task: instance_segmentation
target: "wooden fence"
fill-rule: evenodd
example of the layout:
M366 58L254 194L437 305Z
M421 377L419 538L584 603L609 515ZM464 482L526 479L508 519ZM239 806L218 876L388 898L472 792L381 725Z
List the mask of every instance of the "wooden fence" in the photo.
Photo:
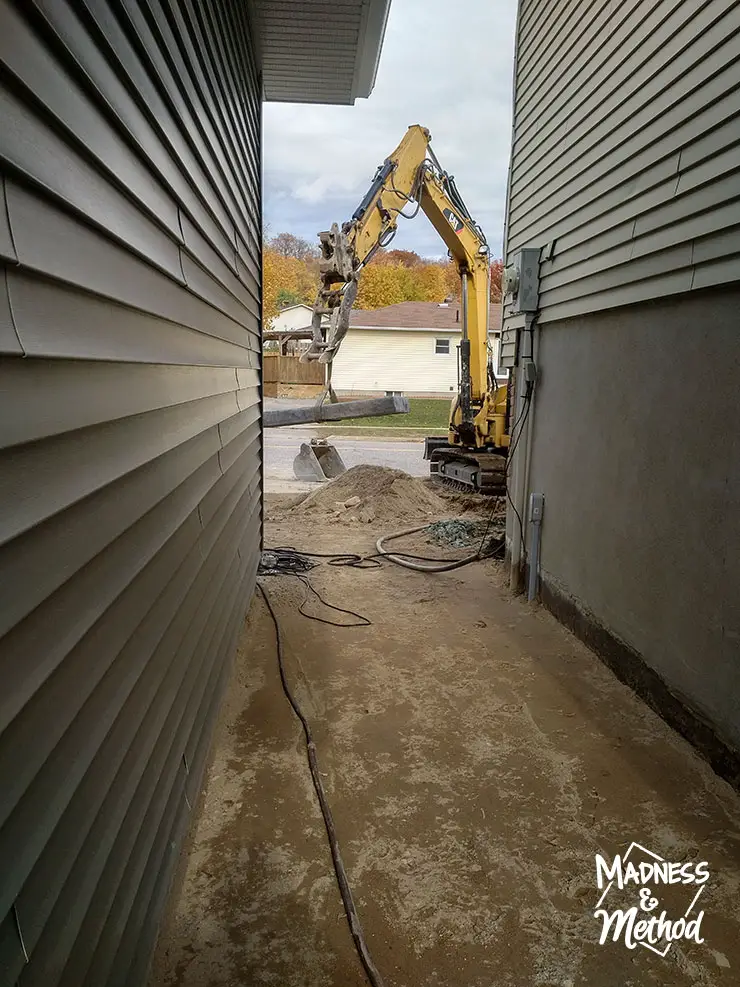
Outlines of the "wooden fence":
M277 396L279 385L314 385L323 386L325 379L325 366L317 361L313 361L309 363L301 363L297 356L282 356L278 354L263 353L263 376L264 392L266 396Z

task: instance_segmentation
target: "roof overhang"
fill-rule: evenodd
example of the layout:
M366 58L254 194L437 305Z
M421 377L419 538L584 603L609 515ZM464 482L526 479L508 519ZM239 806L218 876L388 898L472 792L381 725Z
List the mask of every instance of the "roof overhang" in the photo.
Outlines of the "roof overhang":
M350 324L349 329L359 329L364 331L395 332L421 332L438 335L448 334L453 335L461 333L461 327L450 327L404 326L370 325L354 324Z
M391 0L255 0L254 7L257 44L262 70L264 99L268 101L341 104L352 105L357 98L368 98L374 86Z

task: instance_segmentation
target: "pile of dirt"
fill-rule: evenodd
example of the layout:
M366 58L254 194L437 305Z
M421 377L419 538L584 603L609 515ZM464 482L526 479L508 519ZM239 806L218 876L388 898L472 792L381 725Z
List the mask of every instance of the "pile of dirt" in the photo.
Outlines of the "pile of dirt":
M505 513L505 506L506 500L504 496L496 496L486 495L470 491L462 491L451 489L440 479L431 477L422 481L425 486L445 502L449 514L459 515L472 514L488 517L492 510Z
M369 523L375 520L422 519L449 514L448 504L428 487L424 482L396 469L370 465L360 465L350 469L339 477L309 494L291 513L305 513L322 514L336 519Z

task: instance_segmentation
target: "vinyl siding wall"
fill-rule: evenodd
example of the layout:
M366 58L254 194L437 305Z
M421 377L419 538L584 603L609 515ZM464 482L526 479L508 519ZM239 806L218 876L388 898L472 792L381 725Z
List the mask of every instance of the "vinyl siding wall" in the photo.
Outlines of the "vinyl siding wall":
M214 718L254 581L260 545L260 91L245 3L187 0L38 0L15 4L0 0L0 567L3 587L0 610L0 984L25 987L141 985L174 864L196 798Z
M302 306L299 308L293 308L287 309L280 313L269 321L269 329L272 331L286 331L310 328L313 314L312 309L308 306Z
M507 258L522 246L542 248L540 308L534 333L537 381L527 426L532 435L525 470L523 453L515 458L515 479L526 471L527 490L544 494L540 573L544 598L599 648L620 676L638 688L734 781L740 743L740 618L737 553L740 476L736 422L740 416L740 6L737 0L563 0L522 0L519 9L513 147L506 241ZM518 324L505 312L507 328Z
M460 335L441 330L434 332L400 330L350 329L345 337L333 366L332 385L339 391L360 393L398 391L407 394L438 394L446 396L457 390L458 373L457 366ZM435 354L435 339L449 339L449 355Z
M521 0L516 60L514 130L506 242L507 257L523 246L542 247L539 324L738 280L740 259L740 5L734 0L567 0L561 3Z

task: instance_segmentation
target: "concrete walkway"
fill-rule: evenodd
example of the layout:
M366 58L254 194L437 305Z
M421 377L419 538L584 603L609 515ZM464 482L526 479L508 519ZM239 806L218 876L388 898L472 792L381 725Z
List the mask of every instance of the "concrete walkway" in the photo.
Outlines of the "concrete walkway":
M390 568L367 571L328 568L316 574L316 583L329 598L369 615L372 628L336 630L296 615L303 589L291 579L271 579L268 584L284 628L288 674L311 722L345 861L372 953L388 987L692 987L740 983L740 809L737 797L690 748L545 612L510 596L490 563L432 577ZM263 983L285 987L357 987L365 983L345 922L298 725L280 689L272 628L263 605L255 600L244 634L235 673L217 735L215 758L179 890L158 945L151 987L222 987ZM701 897L703 944L675 942L664 958L640 946L630 951L622 942L599 945L594 854L623 855L633 841L670 861L709 861L710 878ZM348 533L335 527L311 532L325 550L370 549L376 533ZM697 888L680 885L652 890L675 918L685 911ZM267 533L271 543L295 541L295 532L278 524ZM638 903L638 888L623 893L625 907Z

